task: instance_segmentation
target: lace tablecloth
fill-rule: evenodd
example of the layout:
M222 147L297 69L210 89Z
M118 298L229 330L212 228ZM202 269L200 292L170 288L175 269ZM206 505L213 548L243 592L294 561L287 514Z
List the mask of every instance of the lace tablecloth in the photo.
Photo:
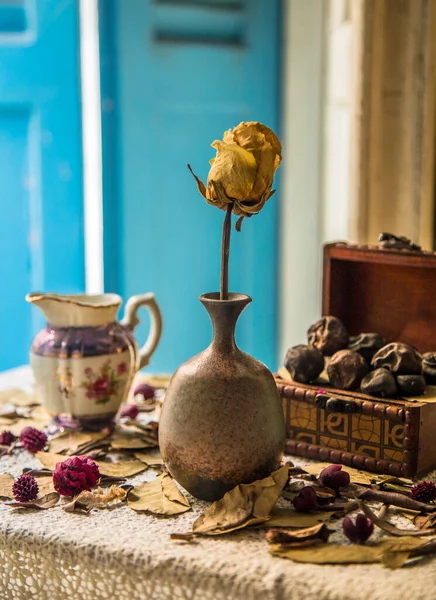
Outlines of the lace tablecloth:
M161 518L135 513L126 506L94 511L88 516L67 513L58 508L38 512L27 510L15 511L0 503L0 598L18 600L62 599L75 600L222 600L394 600L398 599L429 600L436 598L436 559L427 559L414 567L391 570L379 565L333 566L305 565L270 556L262 530L244 530L215 538L200 538L192 544L170 540L170 533L189 531L194 520L208 504L193 501L193 511L173 518ZM24 467L40 465L30 454L21 453L15 457L5 457L0 460L0 470L18 477ZM24 386L30 381L28 370L17 370L0 376L0 388ZM155 477L146 471L132 481L139 481ZM334 533L330 540L339 539Z

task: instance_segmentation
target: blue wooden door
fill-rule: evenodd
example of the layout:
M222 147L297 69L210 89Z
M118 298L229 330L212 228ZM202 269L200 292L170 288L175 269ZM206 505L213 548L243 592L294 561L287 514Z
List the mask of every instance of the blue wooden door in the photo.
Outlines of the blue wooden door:
M117 291L125 298L134 293L154 291L164 314L164 334L160 346L150 366L150 370L173 370L185 359L203 349L210 342L211 330L207 315L198 301L199 294L219 289L221 227L224 213L205 203L185 165L189 162L198 175L206 180L210 158L215 154L209 144L241 121L258 120L278 130L279 31L280 1L273 0L102 0L100 4L104 162L105 222L105 278L108 291ZM252 295L253 301L241 318L238 330L239 346L274 368L276 364L276 325L277 194L259 215L244 221L241 233L232 233L230 264L230 290ZM145 337L146 324L139 336Z
M0 309L0 370L27 363L31 338L44 322L41 316L25 302L24 295L31 290L47 290L69 292L83 290L84 282L81 144L79 65L78 0L1 0L0 5L0 275L1 288Z

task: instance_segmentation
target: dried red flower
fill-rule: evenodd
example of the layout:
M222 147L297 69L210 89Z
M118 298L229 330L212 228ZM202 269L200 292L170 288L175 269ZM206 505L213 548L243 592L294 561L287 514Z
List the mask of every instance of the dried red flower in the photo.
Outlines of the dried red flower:
M14 497L17 502L29 502L34 500L38 497L39 489L36 479L32 475L28 474L23 474L16 480L13 485L12 490Z
M427 503L431 502L436 500L436 484L431 481L422 481L411 488L410 496L415 500Z
M55 472L53 474L53 479L54 487L61 495L74 497L84 490L88 491L95 486L100 478L100 474L98 466L92 459L84 456L83 457L73 456L62 462L56 464Z
M352 520L348 515L343 520L342 526L344 533L349 540L354 543L363 544L370 537L373 532L374 528L373 522L360 512L356 517L354 524Z
M350 484L350 477L347 472L342 470L342 465L336 464L332 464L327 467L321 471L320 475L318 480L321 485L328 487L336 491L338 491L340 487L344 487Z
M127 404L122 410L120 416L123 418L136 419L139 413L139 410L136 404Z
M6 430L1 433L0 434L0 445L9 446L17 439L15 435L10 431Z
M47 442L47 436L44 432L32 427L25 427L21 432L20 436L20 440L24 448L30 452L35 454L37 452L43 449Z
M155 394L155 390L156 391L154 387L146 383L141 383L135 387L133 394L134 396L138 395L142 396L144 400L154 398Z
M298 495L293 498L292 502L296 511L303 512L316 511L320 509L317 496L315 490L310 486L304 486L300 491Z

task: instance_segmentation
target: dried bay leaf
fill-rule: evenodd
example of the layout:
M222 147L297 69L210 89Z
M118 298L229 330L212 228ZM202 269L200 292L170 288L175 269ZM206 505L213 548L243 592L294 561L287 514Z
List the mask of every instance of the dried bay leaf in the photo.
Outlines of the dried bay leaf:
M355 483L361 485L370 485L377 480L377 476L376 475L364 472L354 468L343 465L342 467L350 476L350 482ZM306 465L301 466L308 474L314 475L318 478L322 470L327 467L331 466L332 463L317 463L316 464Z
M147 467L144 463L138 460L125 461L115 462L101 461L95 460L95 461L99 468L101 474L114 477L129 477L137 474L145 470Z
M293 509L274 507L271 512L271 517L265 523L261 525L269 528L274 527L285 528L283 527L299 528L310 527L326 521L330 519L333 513L300 513Z
M329 544L320 545L308 548L295 549L293 548L283 548L279 545L271 546L270 551L273 555L292 560L296 562L318 564L359 564L384 562L384 554L386 557L386 566L395 565L402 566L412 552L426 543L424 541L404 536L406 537L385 540L371 544L351 544L347 545ZM400 557L392 556L400 553Z
M222 499L215 502L193 523L193 532L209 535L217 535L230 532L247 526L261 523L267 521L271 512L288 480L288 466L285 465L267 477L249 484L240 484L225 494Z
M269 529L266 533L266 538L269 543L274 544L279 544L282 548L299 547L306 547L326 543L332 531L328 529L324 522L313 526L297 530L282 529Z
M143 462L149 466L159 466L164 464L163 459L159 452L153 452L135 452L134 455L137 459Z
M53 484L53 479L51 475L50 476L46 476L36 477L36 480L38 484L39 491L39 495L43 496L56 491Z
M68 451L72 453L76 452L78 448L84 444L87 444L93 440L91 435L77 431L71 431L62 433L50 439L49 444L50 452L59 454Z
M43 466L52 471L54 471L57 463L65 461L68 457L65 456L65 455L49 452L38 451L34 456L40 461Z
M143 436L141 432L137 431L133 432L123 432L115 432L111 438L111 442L110 442L112 449L123 450L123 449L132 450L138 450L150 447L155 445L154 440L152 444Z
M359 509L378 527L382 530L394 536L419 536L434 535L436 531L435 529L425 529L411 530L398 528L387 520L381 518L377 515L362 501L358 500Z
M33 427L41 431L43 428L40 421L34 420L30 418L28 419L24 418L20 418L11 425L6 427L2 427L1 430L4 431L5 429L9 430L18 437L23 429L26 427Z
M14 481L14 477L8 474L4 473L0 475L0 498L13 498L12 488Z
M186 512L191 509L189 502L176 486L171 478L167 473L163 473L150 482L146 482L134 487L130 492L127 499L128 505L132 510L150 512L154 514L170 516Z
M60 496L57 492L52 492L42 497L30 502L7 502L6 504L11 507L16 508L30 508L34 509L45 510L53 507L57 505L59 500Z
M10 403L16 406L23 407L27 407L34 406L40 404L36 397L36 395L32 393L28 393L23 390L18 388L16 389L14 388L0 391L0 404Z

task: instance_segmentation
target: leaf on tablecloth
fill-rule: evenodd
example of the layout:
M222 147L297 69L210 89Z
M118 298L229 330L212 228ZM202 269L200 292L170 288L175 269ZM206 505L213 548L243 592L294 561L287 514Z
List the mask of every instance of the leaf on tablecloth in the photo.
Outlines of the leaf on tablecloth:
M420 514L414 514L413 521L414 525L420 529L424 529L433 528L436 526L436 513L431 513L426 515Z
M129 477L137 474L145 470L147 467L144 463L138 460L123 461L117 462L112 462L95 460L95 461L99 468L101 474L114 477Z
M297 549L291 548L283 548L279 545L271 546L270 551L273 555L303 563L324 564L346 564L385 563L388 567L402 566L408 559L411 553L416 549L425 544L423 540L407 537L389 539L371 544L352 544L348 545L328 544L320 545L308 548Z
M42 427L41 422L31 419L21 418L17 420L12 424L7 426L2 426L0 429L2 431L6 430L10 430L14 435L19 436L22 430L26 427L33 427L41 431Z
M343 465L343 470L350 474L350 482L361 485L370 485L377 480L377 476L376 475L362 471ZM318 478L322 470L327 467L331 466L332 463L317 463L315 464L307 465L303 465L302 469L308 473L314 475Z
M6 504L11 507L16 508L30 508L34 509L45 510L53 507L57 505L59 500L60 496L57 492L52 492L42 497L30 502L7 502Z
M36 479L39 489L39 495L42 496L52 493L56 491L53 484L53 478L50 474L50 476L37 476Z
M271 512L271 516L262 526L269 527L282 527L301 528L310 527L326 521L330 519L333 513L301 513L293 509L274 507Z
M26 392L21 389L9 389L0 391L0 404L9 403L19 407L27 407L34 406L40 404L35 394Z
M146 482L134 487L129 493L127 501L130 508L136 511L145 511L160 515L165 515L169 516L179 514L188 511L191 507L188 501L175 485L172 479L167 473L163 473L150 482Z
M0 498L13 498L12 487L14 482L14 478L11 475L3 473L5 474L0 474Z
M150 467L159 466L163 465L164 463L163 459L159 452L155 452L149 451L151 452L135 452L134 455L137 459L146 464Z
M110 442L112 449L121 450L138 450L156 446L155 441L149 441L145 435L144 437L138 429L133 431L116 431L112 436Z
M269 529L266 533L266 539L271 544L277 544L284 548L297 548L308 547L326 543L332 531L328 529L324 522L313 526L297 530L283 529Z
M267 477L249 484L240 484L225 494L222 499L213 503L193 524L193 532L202 534L215 535L227 533L247 526L261 523L267 521L273 507L276 503L288 479L288 466L285 465Z
M52 471L54 471L57 463L65 461L67 458L65 455L49 452L38 451L34 456L40 461L43 466Z
M57 435L49 440L50 453L59 454L68 451L68 453L75 453L79 447L92 441L92 436L86 433L76 431L66 432Z

